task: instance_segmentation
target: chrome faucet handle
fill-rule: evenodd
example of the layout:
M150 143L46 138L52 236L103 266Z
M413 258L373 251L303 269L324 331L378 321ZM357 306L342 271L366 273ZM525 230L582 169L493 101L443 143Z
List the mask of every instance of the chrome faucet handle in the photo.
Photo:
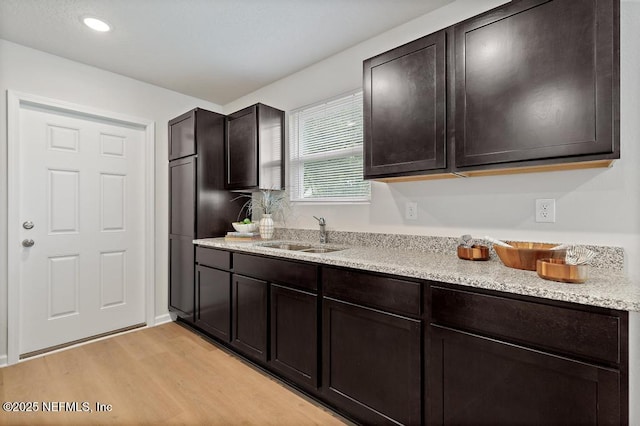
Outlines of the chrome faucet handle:
M312 216L317 220L318 220L320 226L324 226L326 225L326 221L324 217L321 217L319 218L315 216Z

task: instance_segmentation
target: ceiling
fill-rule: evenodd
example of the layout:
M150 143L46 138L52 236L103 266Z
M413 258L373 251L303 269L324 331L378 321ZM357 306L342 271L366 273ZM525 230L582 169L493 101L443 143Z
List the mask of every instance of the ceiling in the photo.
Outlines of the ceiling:
M322 60L330 56L453 1L449 0L0 0L0 38L206 100L222 105ZM84 26L80 18L93 15L108 22L114 29L108 33L97 33Z

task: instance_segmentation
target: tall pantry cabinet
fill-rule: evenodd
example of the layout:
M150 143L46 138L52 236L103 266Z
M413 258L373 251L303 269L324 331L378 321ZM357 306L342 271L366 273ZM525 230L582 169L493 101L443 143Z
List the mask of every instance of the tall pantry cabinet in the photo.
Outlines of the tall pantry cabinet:
M242 204L241 200L234 200L237 196L224 189L225 177L224 165L225 161L224 143L225 135L225 116L202 109L196 108L169 121L169 309L186 321L195 321L196 293L194 284L195 256L194 239L222 236L229 230L232 222L236 220Z

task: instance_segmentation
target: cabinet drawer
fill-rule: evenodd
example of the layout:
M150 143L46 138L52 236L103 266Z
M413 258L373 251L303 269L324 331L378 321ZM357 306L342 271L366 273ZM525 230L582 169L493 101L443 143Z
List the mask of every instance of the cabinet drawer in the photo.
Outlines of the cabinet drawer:
M348 270L344 270L332 268L323 268L323 283L324 295L329 297L406 315L417 316L421 315L421 287L420 283Z
M270 282L284 284L299 288L313 291L317 291L317 266L312 264L302 263L242 254L234 254L234 272L244 275L262 279Z
M432 323L480 333L537 348L559 352L588 359L616 364L620 363L620 346L621 318L617 316L512 299L438 287L431 287L432 305Z
M231 253L226 251L208 248L200 247L196 247L196 263L210 267L221 269L229 270L231 267Z

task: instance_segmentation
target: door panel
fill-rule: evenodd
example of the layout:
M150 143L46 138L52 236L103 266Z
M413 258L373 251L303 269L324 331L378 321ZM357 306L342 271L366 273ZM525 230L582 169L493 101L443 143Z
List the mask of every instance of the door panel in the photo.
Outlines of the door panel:
M48 169L49 202L47 202L49 222L49 233L77 233L79 230L78 221L79 217L79 172L67 170L56 170Z
M20 199L19 212L20 223L31 220L35 226L31 229L22 228L19 235L24 239L31 239L36 243L31 247L20 247L20 342L19 353L23 354L141 323L145 321L144 290L144 178L144 154L145 134L142 129L102 119L22 103L19 112L19 174Z
M100 286L101 292L100 307L103 308L125 303L126 299L127 286L126 275L126 265L127 255L126 251L118 251L114 252L101 253L100 266Z
M62 256L52 257L48 259L48 287L47 291L48 303L48 312L47 319L53 319L58 317L78 314L79 260L79 255L73 255L69 256Z
M126 187L127 179L126 175L110 174L102 173L100 176L101 182L100 213L101 225L100 229L103 231L124 231L126 219Z

